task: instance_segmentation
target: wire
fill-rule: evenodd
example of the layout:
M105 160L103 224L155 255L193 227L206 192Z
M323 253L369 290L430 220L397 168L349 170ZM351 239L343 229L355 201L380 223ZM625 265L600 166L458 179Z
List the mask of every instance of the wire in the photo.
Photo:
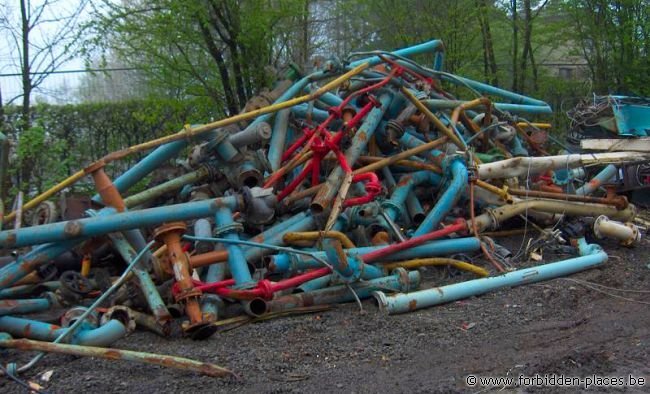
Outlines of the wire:
M129 264L119 278L114 282L112 286L108 289L99 297L94 301L92 305L87 308L82 315L77 318L74 323L59 335L52 343L59 343L73 333L81 324L85 322L86 318L116 290L123 285L127 279L129 274L140 260L142 258L155 242L156 241L151 241L143 248L142 248ZM16 370L19 372L24 372L33 366L47 354L43 352L40 352L26 364Z
M329 268L334 272L335 271L331 264L319 257L313 252L309 252L287 247L266 244L249 241L208 237L200 237L185 235L184 234L183 239L194 241L216 242L230 244L238 244L267 249L296 254L309 256L318 262Z
M637 300L630 298L625 297L615 294L610 293L598 288L599 287L592 286L586 283L583 283L574 279L566 278L557 278L560 280L569 280L595 291L602 293L611 297L627 301L645 305L650 305L650 302L646 302Z
M581 280L577 279L569 278L557 278L559 279L566 280L582 284L586 284L604 288L605 289L606 289L623 292L640 293L650 293L650 290L625 289L619 288L609 287L598 283ZM610 256L610 258L612 257L614 256Z
M48 392L32 386L28 383L9 372L5 367L0 364L0 371L3 372L4 376L5 376L16 383L28 390L29 393L34 392L41 394L48 394Z

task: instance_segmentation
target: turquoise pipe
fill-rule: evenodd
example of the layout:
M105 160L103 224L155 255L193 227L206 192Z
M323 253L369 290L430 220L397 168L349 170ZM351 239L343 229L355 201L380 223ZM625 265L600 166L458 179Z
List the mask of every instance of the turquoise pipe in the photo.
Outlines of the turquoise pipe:
M409 47L400 49L392 52L396 55L404 57L410 57L427 53L440 53L444 51L444 43L440 40L432 40ZM372 57L360 59L350 63L348 67L353 68L364 63L369 63L370 68L384 62L377 56L372 56ZM441 67L442 62L442 58L438 61Z
M29 274L37 268L76 246L81 241L75 240L48 244L37 246L29 252L19 257L13 262L0 268L0 289L5 289Z
M158 147L112 182L120 193L124 193L132 186L140 181L167 161L176 156L187 146L188 140L178 140ZM101 198L97 193L92 199L96 202L102 202Z
M511 113L524 114L552 114L552 109L547 105L531 105L521 104L499 103L491 103L495 108L502 111L506 111ZM470 101L456 100L434 99L428 99L422 101L430 110L444 110L446 109L451 110L469 102Z
M235 282L234 288L246 288L254 286L256 282L252 278L244 253L239 245L235 244L229 244L225 246L228 251L228 265L231 275ZM240 240L237 227L232 218L232 210L226 207L223 207L216 211L215 220L215 233L219 236L231 240L236 241Z
M601 247L595 244L589 244L582 238L578 243L581 256L538 266L509 272L499 276L477 279L450 285L433 288L405 294L387 295L380 291L373 294L381 309L389 314L395 314L408 312L483 294L500 289L534 283L564 276L599 266L606 262L608 257Z
M269 302L263 310L271 312L276 312L315 305L335 304L355 301L356 297L363 299L371 297L374 291L381 290L392 290L396 292L407 292L416 290L419 286L421 278L419 271L413 271L407 272L402 268L398 268L389 276L385 276L370 280L353 283L348 286L342 285L337 285L308 292L294 294L281 296ZM350 289L354 290L354 294Z
M111 232L122 231L157 225L167 222L189 220L211 216L221 207L228 207L232 209L239 209L241 205L239 196L230 196L221 198L171 205L134 211L117 213L104 217L95 217L61 222L0 232L0 247L11 248L42 244L48 242L58 242L104 235ZM114 211L111 207L103 209Z
M380 261L396 261L420 258L425 258L437 256L443 256L455 253L466 252L473 252L479 250L480 246L480 241L474 237L468 237L433 241L413 248L398 252ZM292 255L285 253L279 253L267 257L265 261L267 267L270 273L293 273L315 268L322 268L322 264L309 257L300 255ZM347 254L360 255L386 247L384 246L372 246L349 249L344 249ZM322 259L327 257L324 251L315 252L315 256Z
M60 285L60 281L49 281L36 284L32 284L20 285L0 290L0 299L11 299L23 296L28 296L34 294L40 294L46 291L53 292L59 289Z
M312 121L317 122L321 122L325 120L330 116L328 112L318 108L311 107L307 104L300 104L290 108L290 112L297 118L305 119L311 117Z
M46 323L37 321L9 316L2 316L0 319L0 332L5 332L15 337L26 338L51 342L55 340L69 329ZM127 328L119 320L110 320L105 324L97 328L91 328L81 329L72 335L72 340L68 339L68 343L80 345L106 347L127 335Z
M500 97L511 101L516 104L520 104L545 107L546 114L552 112L549 105L546 102L505 90L483 83L459 76L453 76L442 74L442 79L459 86L468 86L481 93Z
M441 176L430 171L418 171L403 175L393 190L390 199L384 200L381 204L381 206L389 217L394 221L400 218L405 212L405 205L409 195L415 186L425 183L434 186L441 184Z
M468 178L468 174L467 169L460 157L453 157L445 160L445 169L447 174L450 179L448 186L440 196L437 202L414 233L413 236L419 236L430 232L436 230L439 225L446 215L456 204L467 186Z
M389 94L382 94L379 99L381 106L370 111L354 136L351 145L345 152L345 156L347 163L351 166L358 160L362 152L366 150L368 142L372 137L376 129L391 101L393 96ZM326 208L330 207L331 203L338 192L344 178L344 170L338 165L330 174L325 182L325 186L321 188L314 198L310 207L313 213L320 213Z
M0 300L0 316L16 314L25 314L43 311L49 309L52 305L50 299L46 298L36 298L34 299L22 299Z
M291 112L290 108L278 112L275 117L271 139L269 143L268 156L268 160L272 171L275 172L281 167L281 160L282 154L285 149L287 138L289 117Z
M309 231L315 228L316 224L312 216L302 212L287 220L274 226L262 234L252 238L251 241L277 246L285 245L283 237L285 232L296 232ZM255 263L263 257L273 252L272 250L251 246L246 246L244 250L244 256L248 262Z
M332 279L332 275L330 274L309 281L302 284L294 289L293 293L300 293L309 292L327 287L330 283Z
M596 175L593 179L586 183L575 191L576 195L586 196L591 194L596 191L599 187L608 182L617 175L618 169L614 164L608 165Z

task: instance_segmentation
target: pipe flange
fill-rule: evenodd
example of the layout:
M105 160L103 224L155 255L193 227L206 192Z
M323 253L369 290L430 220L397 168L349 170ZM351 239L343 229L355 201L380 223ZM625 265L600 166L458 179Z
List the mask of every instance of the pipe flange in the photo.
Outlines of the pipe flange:
M595 221L593 225L593 231L596 238L601 239L605 238L605 236L600 230L601 225L609 221L609 218L605 215L600 215Z
M191 298L200 298L202 294L202 291L197 288L193 288L189 289L179 291L177 294L174 294L174 298L176 302L183 302L188 299Z
M134 312L129 308L125 306L118 305L110 308L102 315L100 322L101 326L107 323L111 320L117 320L122 323L127 330L127 335L133 332L136 328L136 324Z
M242 224L237 222L232 222L232 223L221 225L220 226L215 228L214 232L214 236L216 237L220 237L223 235L234 233L238 233L242 232L244 228Z
M623 225L631 229L632 233L632 236L626 240L621 240L621 245L626 246L631 246L637 243L641 240L641 233L636 225L630 222L626 222L628 223L623 223Z
M166 223L156 228L154 232L154 238L162 241L164 236L169 233L178 233L183 234L187 229L187 225L183 222L172 222L170 223Z
M88 310L84 307L73 307L65 312L61 318L61 326L66 328L71 326L76 321ZM98 327L99 323L99 316L96 311L92 311L89 315L85 317L83 325L84 324L94 329Z

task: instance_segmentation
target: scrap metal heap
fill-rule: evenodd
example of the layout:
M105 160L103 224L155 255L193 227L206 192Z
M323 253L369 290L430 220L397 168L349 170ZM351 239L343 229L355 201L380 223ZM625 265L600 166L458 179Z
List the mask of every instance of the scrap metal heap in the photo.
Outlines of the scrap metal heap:
M0 231L0 244L9 254L0 272L0 346L84 354L151 362L152 358L126 351L91 348L108 346L139 326L165 336L174 335L176 323L189 338L206 339L216 331L220 320L243 314L258 316L374 297L381 310L394 315L495 290L567 275L605 263L608 255L596 244L587 242L584 236L609 237L631 246L640 239L635 207L607 186L618 178L617 165L647 160L648 153L552 154L546 124L529 122L525 117L552 113L547 103L442 71L444 44L436 40L393 52L355 53L342 63L330 61L323 68L297 80L280 80L275 88L250 101L243 113L210 124L189 126L177 133L109 154L22 206L23 213L36 208L38 225ZM528 268L516 267L522 256L514 256L487 236L511 222L521 226L523 220L526 227L540 232L540 240L572 247L578 257ZM83 217L59 221L47 199L85 176L91 176L98 193ZM172 158L186 155L185 174L132 195L128 190ZM478 278L446 285L444 275L433 288L420 289L421 266L467 271ZM150 151L141 161L113 181L106 175L105 166L130 154ZM186 364L165 362L158 355L159 365L176 365L217 376L228 375L231 371L186 360ZM22 314L65 310L46 323ZM409 60L416 55L435 59L432 67ZM17 217L14 211L3 218L6 224Z

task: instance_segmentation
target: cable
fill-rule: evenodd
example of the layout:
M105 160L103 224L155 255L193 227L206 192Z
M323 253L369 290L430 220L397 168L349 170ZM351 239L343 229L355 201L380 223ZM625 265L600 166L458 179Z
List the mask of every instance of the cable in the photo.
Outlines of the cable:
M650 290L625 289L610 287L600 284L593 282L570 278L557 278L559 279L566 280L574 282L581 284L586 284L595 286L600 287L611 290L623 292L642 293L650 293Z
M602 293L611 297L627 301L645 305L650 305L650 302L646 302L633 299L625 297L610 293L591 285L575 280L573 280L569 278L559 278L557 279L564 280L569 280L595 291Z
M143 248L142 248L129 264L120 277L114 282L112 286L108 289L89 306L74 322L68 329L62 332L52 343L59 343L73 333L97 307L103 303L112 293L124 284L128 277L128 275L139 261L156 241L151 241ZM40 352L26 364L16 370L19 372L24 372L33 366L47 354L43 352Z
M26 382L8 371L5 367L0 364L0 371L3 372L4 376L5 376L16 383L28 390L29 393L34 392L38 393L39 394L49 394L48 392L32 386L30 385Z
M181 238L188 240L195 241L216 242L230 244L238 244L284 252L309 256L318 262L329 268L334 272L335 271L331 264L319 257L314 253L300 250L292 248L273 245L259 243L250 241L208 237L200 237L185 235Z

